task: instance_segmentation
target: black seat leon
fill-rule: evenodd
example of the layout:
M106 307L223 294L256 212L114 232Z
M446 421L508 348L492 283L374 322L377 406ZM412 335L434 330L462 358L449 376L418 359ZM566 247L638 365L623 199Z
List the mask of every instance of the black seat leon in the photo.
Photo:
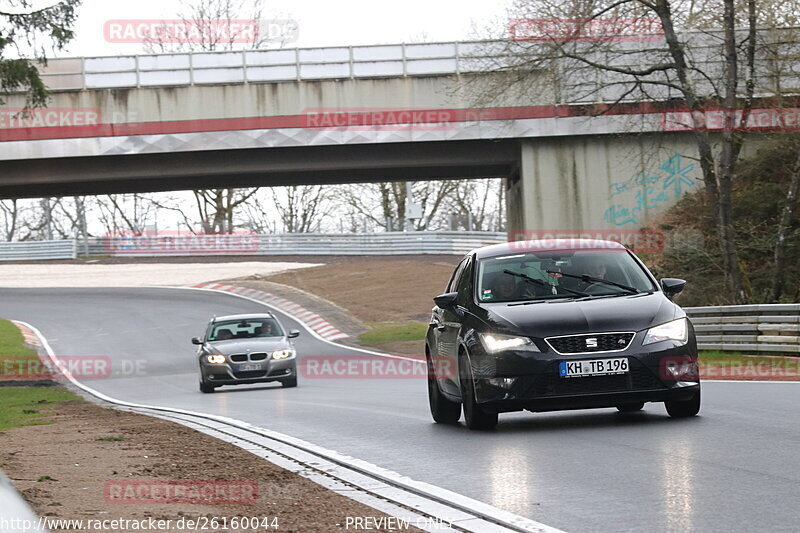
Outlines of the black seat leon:
M436 297L426 338L429 404L435 422L457 423L463 410L467 426L472 429L495 428L499 413L523 410L535 412L590 408L614 407L623 412L638 411L648 402L663 402L670 417L690 417L698 413L700 406L700 385L695 334L685 312L671 299L685 287L685 281L672 278L657 280L633 252L617 242L586 239L557 239L505 243L473 250L459 262L443 294Z

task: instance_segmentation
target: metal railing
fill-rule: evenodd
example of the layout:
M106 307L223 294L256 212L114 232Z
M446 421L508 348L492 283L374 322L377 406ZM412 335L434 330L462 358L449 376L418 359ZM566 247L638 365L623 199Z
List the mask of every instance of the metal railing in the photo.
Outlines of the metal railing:
M491 232L384 232L380 233L349 234L298 233L294 234L174 235L148 235L136 237L89 239L87 255L125 257L216 255L391 255L414 254L463 254L475 248L507 241L507 234ZM78 253L82 252L82 246L78 246Z
M52 241L35 241L13 242L0 243L0 261L48 260L61 259L75 259L77 255L75 240L56 240Z
M35 241L0 243L0 261L66 259L73 259L79 256L147 257L166 256L235 255L372 255L463 254L475 248L491 244L506 242L507 234L502 232L387 232L362 234L330 234L312 233L260 235L254 234L210 235L175 234L147 235L136 237L92 238L87 240Z
M103 88L120 88L291 81L354 78L367 78L446 75L480 70L478 59L487 55L500 52L492 42L477 41L311 48L205 52L52 59L39 69L45 83L52 91Z
M421 43L210 52L196 52L51 59L39 69L45 83L53 91L119 88L261 83L312 80L433 76L502 70L520 64L520 57L536 52L537 43L516 42L504 40ZM764 49L759 48L756 95L770 96L780 87L791 94L800 91L800 75L797 70L796 28L782 28L760 34L760 39L771 44ZM594 68L579 61L555 67L558 88L557 103L633 101L640 96L625 96L624 75L606 71L600 78ZM712 95L716 91L711 80L721 77L722 63L720 59L722 38L712 31L682 33L687 43L691 43L694 66L707 74L696 81L700 93ZM655 57L666 56L666 46L646 42L620 42L611 47L593 52L592 59L621 68L638 68L651 65ZM651 98L669 98L675 96L673 88L656 84L648 89ZM768 53L773 48L781 53Z
M693 307L684 309L694 325L699 349L748 352L764 352L794 354L800 353L800 304L754 304L746 305L703 307Z

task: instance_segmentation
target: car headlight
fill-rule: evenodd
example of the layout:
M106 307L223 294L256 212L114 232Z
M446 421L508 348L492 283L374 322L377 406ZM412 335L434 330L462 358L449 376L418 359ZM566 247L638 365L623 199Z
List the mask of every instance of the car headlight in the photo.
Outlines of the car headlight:
M214 364L223 364L226 362L225 357L224 355L218 354L211 354L206 356L206 359L209 363Z
M539 351L531 339L526 337L514 336L490 333L480 333L479 337L487 353L495 353L500 351L512 349L532 351Z
M666 340L673 340L685 343L688 339L688 328L686 318L680 318L649 329L642 344L646 345Z
M276 360L280 360L289 358L295 355L295 351L291 349L285 349L281 350L277 350L272 353L272 358Z

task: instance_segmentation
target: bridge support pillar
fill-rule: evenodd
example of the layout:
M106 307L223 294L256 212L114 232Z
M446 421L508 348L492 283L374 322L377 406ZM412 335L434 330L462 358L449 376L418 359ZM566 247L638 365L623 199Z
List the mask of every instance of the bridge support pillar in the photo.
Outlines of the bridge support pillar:
M595 135L522 139L520 143L519 172L508 179L507 202L509 237L525 238L532 232L538 235L553 232L578 231L595 234L608 230L635 230L653 223L657 215L676 203L684 194L699 189L701 173L691 138L680 133L655 138L632 134L623 136Z

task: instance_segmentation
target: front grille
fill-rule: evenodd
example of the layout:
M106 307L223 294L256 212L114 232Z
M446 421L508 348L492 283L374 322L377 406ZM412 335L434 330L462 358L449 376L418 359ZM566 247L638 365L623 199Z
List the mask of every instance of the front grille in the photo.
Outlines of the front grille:
M254 371L233 372L233 375L238 379L249 379L256 378L265 377L266 372L262 370Z
M569 354L622 351L629 346L634 336L634 332L617 332L613 333L605 333L563 336L546 338L547 343L557 352L561 354Z
M267 359L267 354L263 352L252 352L254 353L245 354L241 353L237 354L231 354L229 357L230 361L236 363L241 363L249 361L262 361Z
M658 379L654 373L635 358L629 358L630 371L626 374L591 376L564 378L559 375L557 361L549 365L545 371L534 379L533 391L536 396L554 396L629 391L664 389L665 385Z

